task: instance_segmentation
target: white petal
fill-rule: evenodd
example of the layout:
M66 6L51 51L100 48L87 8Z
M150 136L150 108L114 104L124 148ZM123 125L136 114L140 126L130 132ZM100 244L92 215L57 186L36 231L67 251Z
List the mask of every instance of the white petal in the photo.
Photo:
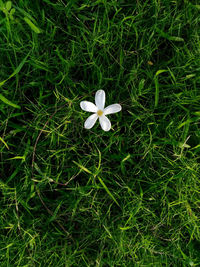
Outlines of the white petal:
M109 131L111 128L111 124L110 120L105 116L103 115L99 117L100 124L103 130L105 131Z
M98 109L103 110L105 105L105 94L104 90L98 90L95 95L95 103L98 108Z
M120 104L114 104L110 105L104 109L104 114L106 115L116 113L120 111L121 111L122 108Z
M92 112L97 112L98 109L96 105L91 102L87 101L81 101L80 104L81 109L85 111Z
M87 129L91 129L94 125L98 117L96 113L88 117L84 124L84 127Z

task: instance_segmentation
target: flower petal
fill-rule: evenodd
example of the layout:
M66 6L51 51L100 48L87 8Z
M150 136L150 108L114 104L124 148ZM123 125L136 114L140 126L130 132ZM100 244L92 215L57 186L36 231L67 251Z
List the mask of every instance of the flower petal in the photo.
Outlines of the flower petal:
M80 104L81 109L85 111L92 112L97 112L98 109L96 105L91 102L87 101L81 101Z
M103 130L105 131L109 131L111 128L111 124L110 120L105 116L103 115L99 117L100 124Z
M95 95L95 103L98 108L98 109L103 110L105 105L105 94L104 90L98 90Z
M106 115L116 113L120 111L121 111L122 108L120 104L114 104L110 105L104 109L104 114Z
M84 127L87 129L91 129L94 125L98 117L99 116L95 113L96 114L93 114L87 118L87 119L84 124Z

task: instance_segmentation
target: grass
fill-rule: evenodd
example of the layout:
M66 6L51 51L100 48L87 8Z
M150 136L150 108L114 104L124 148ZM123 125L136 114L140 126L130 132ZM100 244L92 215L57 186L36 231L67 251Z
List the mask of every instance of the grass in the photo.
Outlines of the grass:
M0 260L1 266L51 266L56 267L81 266L140 266L200 266L200 220L199 216L200 200L200 155L200 132L199 128L200 114L200 73L199 8L198 1L127 1L87 0L83 1L47 0L37 1L20 0L10 2L0 1L0 111ZM106 91L106 105L117 103L122 104L122 112L110 116L112 127L110 132L103 132L98 123L90 130L85 130L83 126L88 114L80 109L80 101L85 100L94 101L94 95L99 88Z

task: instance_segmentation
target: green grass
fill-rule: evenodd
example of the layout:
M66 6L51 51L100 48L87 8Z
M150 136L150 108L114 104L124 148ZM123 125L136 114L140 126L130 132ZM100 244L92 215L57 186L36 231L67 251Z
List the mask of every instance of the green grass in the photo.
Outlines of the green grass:
M0 267L25 266L79 267L90 266L102 267L113 266L127 267L160 266L200 266L200 155L200 56L200 7L197 1L156 1L101 0L95 1L37 0L33 1L21 0L6 3L0 0L0 177ZM117 103L122 104L122 112L109 116L113 128L108 132L102 131L98 122L91 130L85 130L83 126L88 114L80 109L80 101L87 100L94 102L95 92L100 89L106 90L106 105Z

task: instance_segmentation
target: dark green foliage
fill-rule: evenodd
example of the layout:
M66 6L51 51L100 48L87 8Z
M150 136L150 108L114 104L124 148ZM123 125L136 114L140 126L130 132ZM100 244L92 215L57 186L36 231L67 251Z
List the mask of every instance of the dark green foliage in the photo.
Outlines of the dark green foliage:
M74 266L121 266L126 267L139 266L200 266L200 224L199 220L200 194L200 155L200 132L199 128L200 114L200 74L199 39L200 7L197 1L114 1L100 0L96 1L46 0L4 2L0 0L0 186L0 266L50 266L55 267ZM122 112L110 116L112 127L110 132L103 132L98 123L90 130L85 130L83 126L88 114L80 109L80 101L85 100L94 101L95 92L102 88L106 93L106 105L117 103L122 104Z

